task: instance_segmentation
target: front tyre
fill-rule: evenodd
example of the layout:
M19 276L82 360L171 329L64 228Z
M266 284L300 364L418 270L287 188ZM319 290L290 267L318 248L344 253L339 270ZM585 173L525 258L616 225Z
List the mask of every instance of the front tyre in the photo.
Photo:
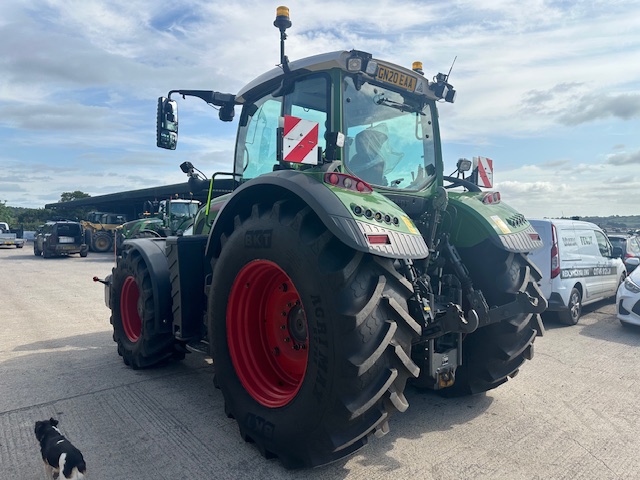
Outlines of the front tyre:
M137 251L131 248L125 248L118 258L116 266L113 270L112 283L112 296L111 321L114 332L113 337L118 346L118 352L123 358L124 363L136 369L153 366L172 356L174 340L171 331L156 324L156 317L154 309L153 288L149 270L142 255Z
M92 242L93 251L97 252L102 253L110 251L113 245L113 240L111 235L107 232L98 232L93 235Z
M242 438L254 442L265 457L278 456L287 468L311 467L327 463L352 453L365 444L370 433L387 431L389 413L403 411L409 406L403 394L407 379L418 375L419 369L410 359L411 342L418 336L419 327L407 314L406 300L412 293L411 285L393 269L392 261L354 251L336 239L308 207L303 208L290 201L280 201L273 204L255 204L249 214L236 216L234 230L223 236L220 255L213 259L213 279L208 312L217 385L222 389L227 414L237 420Z

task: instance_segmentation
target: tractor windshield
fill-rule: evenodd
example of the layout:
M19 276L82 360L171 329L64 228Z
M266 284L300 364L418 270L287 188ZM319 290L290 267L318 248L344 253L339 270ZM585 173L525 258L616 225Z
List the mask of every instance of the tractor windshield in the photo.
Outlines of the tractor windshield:
M432 181L435 175L435 149L431 106L420 101L418 96L411 94L402 94L386 88L364 82L359 90L355 85L352 77L347 77L343 84L344 127L347 138L345 144L345 166L348 171L371 184L385 187L410 190L420 190Z
M198 207L198 203L171 203L171 214L175 216L192 217L197 213Z

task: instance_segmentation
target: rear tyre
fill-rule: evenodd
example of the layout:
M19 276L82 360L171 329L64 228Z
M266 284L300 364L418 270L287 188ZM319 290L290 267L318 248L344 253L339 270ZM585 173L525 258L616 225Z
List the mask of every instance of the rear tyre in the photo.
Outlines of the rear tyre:
M409 406L403 394L407 378L418 376L419 368L410 360L410 348L420 329L407 313L406 299L412 294L411 285L394 270L392 262L353 250L336 239L308 207L303 208L291 201L279 201L274 204L254 205L250 214L236 217L233 231L223 236L219 256L213 259L213 294L209 296L208 323L216 372L216 383L224 394L226 414L237 420L242 438L255 444L265 457L279 457L286 468L312 467L330 462L350 454L366 444L368 435L373 432L386 433L388 416L395 411L403 411Z
M102 253L107 252L112 248L113 244L113 240L110 234L106 232L98 232L93 235L92 241L93 251Z
M567 309L558 312L558 318L561 323L568 325L576 325L581 317L582 307L582 300L580 291L574 287L571 291L568 302Z
M454 386L438 391L441 395L450 397L469 395L483 392L496 388L517 374L524 361L533 357L533 345L537 332L538 316L530 313L522 313L503 321L483 327L466 336L463 342L463 363L457 370ZM503 305L514 301L517 291L525 291L535 297L540 295L536 283L540 278L540 273L528 260L525 255L511 253L498 249L487 242L474 247L459 251L477 289L481 288L489 306Z
M113 270L112 283L112 296L111 321L114 332L113 337L118 346L118 352L123 358L124 363L136 369L153 366L172 356L174 339L170 329L162 328L157 321L154 309L153 286L149 271L144 259L139 252L130 248L125 248L118 258L116 266Z

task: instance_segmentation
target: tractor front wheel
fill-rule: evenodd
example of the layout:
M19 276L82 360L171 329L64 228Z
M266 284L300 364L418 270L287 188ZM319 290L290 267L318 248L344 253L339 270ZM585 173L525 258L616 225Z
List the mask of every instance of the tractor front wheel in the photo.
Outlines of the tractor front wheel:
M111 235L107 232L99 232L94 234L92 240L92 247L95 252L107 252L112 249L113 244L113 240Z
M149 270L142 255L136 250L126 247L118 258L117 266L113 269L112 282L112 310L111 321L114 332L113 336L118 346L118 352L123 358L125 364L137 369L152 366L172 356L174 340L171 331L158 325L158 318L163 317L162 313L156 317L154 308L153 287Z
M418 375L419 369L410 358L411 344L421 330L407 313L407 299L413 293L411 285L395 271L391 260L375 257L349 248L330 233L310 208L299 206L299 201L280 201L273 204L255 204L251 211L236 217L233 230L222 236L221 252L212 260L213 280L209 296L208 321L217 382L224 396L226 413L237 420L242 438L255 443L265 457L279 457L286 468L311 467L327 463L352 453L365 444L370 433L387 433L389 413L406 410L408 404L403 393L407 379Z

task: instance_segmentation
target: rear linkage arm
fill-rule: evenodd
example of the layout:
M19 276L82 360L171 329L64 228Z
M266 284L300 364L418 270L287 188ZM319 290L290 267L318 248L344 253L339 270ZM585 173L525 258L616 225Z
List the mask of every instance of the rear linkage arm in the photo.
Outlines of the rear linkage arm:
M525 277L520 291L516 292L516 297L513 302L490 309L481 290L474 289L471 278L458 253L454 246L445 238L443 245L443 253L451 263L457 275L461 282L463 291L470 304L472 309L476 312L479 322L480 327L503 321L520 313L531 313L538 314L543 312L546 308L546 301L543 297L540 291L536 288L535 296L530 295L528 292L524 291L530 283L530 268L526 267Z

